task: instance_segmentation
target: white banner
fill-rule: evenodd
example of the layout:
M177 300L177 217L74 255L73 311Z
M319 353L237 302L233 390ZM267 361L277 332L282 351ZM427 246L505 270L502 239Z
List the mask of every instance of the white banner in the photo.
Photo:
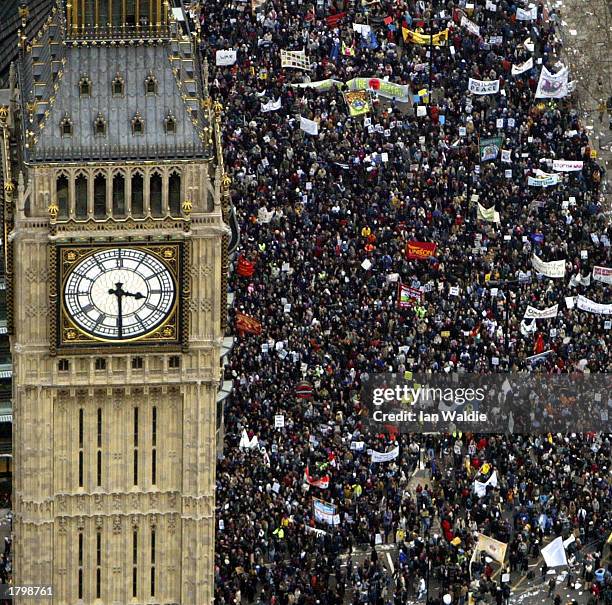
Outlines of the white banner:
M392 450L388 452L378 452L374 450L369 450L371 462L385 462L393 460L398 457L399 453L399 445Z
M528 60L523 63L519 65L513 65L511 71L512 75L518 75L523 73L533 68L533 58L529 58Z
M500 563L504 563L507 548L507 544L480 533L478 535L478 541L475 548L475 552L484 552Z
M535 98L564 98L570 91L570 87L568 82L569 74L568 68L564 66L556 74L552 74L547 68L543 66L536 91Z
M565 160L559 159L561 160L553 160L553 170L559 172L566 172L577 171L582 170L583 166L583 161L579 161Z
M318 135L318 122L300 116L300 128L308 134L313 135Z
M477 480L474 483L474 491L479 498L486 496L486 490L488 486L497 487L498 484L496 471L493 472L487 481L483 483Z
M281 98L280 97L276 100L277 101L271 100L267 103L263 104L262 102L261 106L261 112L264 113L279 110L281 107Z
M501 152L501 162L504 163L511 163L511 150L506 150L502 149Z
M216 66L230 66L235 64L237 59L237 51L232 49L227 50L216 50Z
M565 302L568 309L573 309L575 306L575 301L576 297L563 297L565 298Z
M364 38L368 38L370 34L371 29L370 25L353 23L353 30L361 34Z
M290 86L298 88L315 88L323 91L331 89L335 85L341 86L343 82L338 80L330 79L318 81L313 82L295 83L290 84Z
M521 8L517 8L516 16L517 20L522 21L528 21L537 19L537 6L531 6L526 10Z
M540 310L534 307L528 305L523 319L540 319L553 318L557 316L558 312L558 303L552 306L545 309Z
M528 178L528 186L545 187L554 186L560 182L561 178L559 174L549 174L539 171L538 175L534 177L530 176Z
M558 537L544 548L540 550L547 566L550 567L564 566L568 564L563 542L562 536Z
M534 254L532 258L532 265L535 271L548 277L553 278L563 278L565 274L565 260L554 261L546 262L542 260Z
M477 205L477 219L486 221L491 222L500 223L500 214L496 211L494 206L486 210L479 202Z
M305 50L295 51L281 50L281 67L292 68L296 69L309 70L311 69L309 60L305 53Z
M469 82L468 89L471 93L479 95L484 95L495 94L499 92L500 83L499 79L497 80L489 80L491 81L472 79L474 78L469 78Z
M591 275L583 276L579 273L571 277L569 284L570 287L576 287L580 285L585 286L589 286L591 282Z
M249 439L247 432L244 428L241 434L241 438L239 444L239 448L244 449L252 449L258 446L258 439L256 435Z
M602 315L612 315L612 304L606 304L598 303L587 298L584 296L580 295L576 297L576 305L578 309L586 311L592 313Z
M608 268L601 266L594 266L593 268L592 275L594 280L602 282L608 284L612 284L612 268Z
M467 16L463 15L461 21L461 26L466 28L469 32L475 35L480 36L480 27L470 20Z

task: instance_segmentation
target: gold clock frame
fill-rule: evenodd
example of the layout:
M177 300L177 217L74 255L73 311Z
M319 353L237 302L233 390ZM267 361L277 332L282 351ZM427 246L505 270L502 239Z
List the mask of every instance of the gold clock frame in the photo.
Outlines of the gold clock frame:
M115 241L106 243L93 242L77 243L51 243L49 253L50 281L49 286L50 318L50 353L55 356L59 351L63 354L106 353L126 353L132 351L142 351L142 347L155 346L155 351L174 352L188 349L189 300L190 296L189 277L187 273L189 249L185 242L170 241L166 242L155 242ZM134 248L153 255L170 271L175 282L176 294L172 310L166 319L151 332L128 340L107 339L90 335L72 321L65 307L63 296L63 289L65 281L73 267L83 259L97 252L116 248Z

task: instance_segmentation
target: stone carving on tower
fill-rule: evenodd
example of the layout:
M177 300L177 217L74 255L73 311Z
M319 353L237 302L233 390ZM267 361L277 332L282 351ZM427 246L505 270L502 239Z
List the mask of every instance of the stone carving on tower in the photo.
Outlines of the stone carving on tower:
M34 37L19 33L20 53L9 106L0 107L0 129L4 170L4 207L9 323L13 364L14 544L14 584L53 586L53 595L38 600L53 605L149 603L195 605L213 603L214 503L218 387L221 376L220 358L226 321L228 253L237 237L221 152L221 108L208 100L206 67L198 59L198 34L174 19L167 0L70 0L58 3Z

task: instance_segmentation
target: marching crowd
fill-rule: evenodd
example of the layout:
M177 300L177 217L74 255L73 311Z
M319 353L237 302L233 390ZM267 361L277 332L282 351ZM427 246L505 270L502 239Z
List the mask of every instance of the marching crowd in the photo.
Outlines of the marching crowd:
M610 531L610 436L606 433L507 435L450 434L428 435L368 432L359 387L369 375L384 372L497 372L606 373L611 369L610 276L592 279L592 267L610 267L610 222L602 201L602 171L571 97L535 99L540 69L558 72L562 49L558 29L561 17L538 2L533 20L516 19L527 7L514 1L350 1L334 0L314 5L296 0L239 1L207 0L192 11L201 28L202 52L209 63L211 96L224 105L224 159L241 228L240 256L247 269L231 276L235 313L251 318L250 330L236 330L236 343L225 371L234 388L225 409L225 447L217 471L216 602L274 604L404 603L417 600L464 605L469 595L502 605L509 597L509 586L486 555L472 557L479 532L507 544L507 573L525 573L552 536L569 537L567 586L583 583L593 599L612 604L611 573L594 577L605 563L602 546ZM350 116L342 84L356 77L372 80L367 114ZM552 186L535 186L529 178L551 172L551 161L582 162L581 169L562 173ZM377 80L409 86L409 99L400 101L376 94ZM305 50L310 69L281 67L281 50ZM534 256L545 262L565 260L563 275L555 279L532 269ZM468 79L500 81L497 94L469 94ZM407 242L436 243L434 253L417 259L407 254ZM426 35L449 29L445 45L422 44L405 31ZM397 543L392 573L374 548L378 543ZM420 295L409 306L398 305L398 284L407 284ZM472 488L476 477L484 481L494 472L499 481L477 496ZM217 50L237 50L234 64L215 66ZM501 148L487 159L479 142L501 137ZM524 319L526 306L557 311L542 319ZM399 446L396 458L374 463L368 451L385 452ZM423 463L429 471L426 481L411 478ZM315 499L323 500L328 515L314 515ZM516 75L514 67L531 59L533 67ZM301 129L302 118L317 124L314 132ZM577 297L588 299L591 311L577 306ZM364 546L370 550L364 561L355 554ZM494 206L498 221L481 212ZM557 583L548 592L558 605Z

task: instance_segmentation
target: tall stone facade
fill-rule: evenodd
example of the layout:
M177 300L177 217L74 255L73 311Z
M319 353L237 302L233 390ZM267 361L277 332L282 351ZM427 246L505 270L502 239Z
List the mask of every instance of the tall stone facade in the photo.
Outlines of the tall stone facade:
M14 585L51 586L54 593L39 603L121 605L128 603L199 605L213 602L214 502L218 389L221 377L220 357L226 320L229 231L229 180L224 177L220 133L221 106L212 106L207 95L206 68L197 57L198 32L185 32L172 19L168 4L153 1L150 15L128 15L132 3L97 0L89 13L89 0L76 3L86 14L75 14L75 6L59 4L43 27L32 39L21 37L18 77L12 78L9 104L0 108L0 131L3 137L4 197L9 325L13 366L14 546ZM167 275L168 305L164 309L154 280ZM113 15L113 23L94 22L102 12ZM142 258L161 270L144 274ZM81 291L70 292L71 279Z

